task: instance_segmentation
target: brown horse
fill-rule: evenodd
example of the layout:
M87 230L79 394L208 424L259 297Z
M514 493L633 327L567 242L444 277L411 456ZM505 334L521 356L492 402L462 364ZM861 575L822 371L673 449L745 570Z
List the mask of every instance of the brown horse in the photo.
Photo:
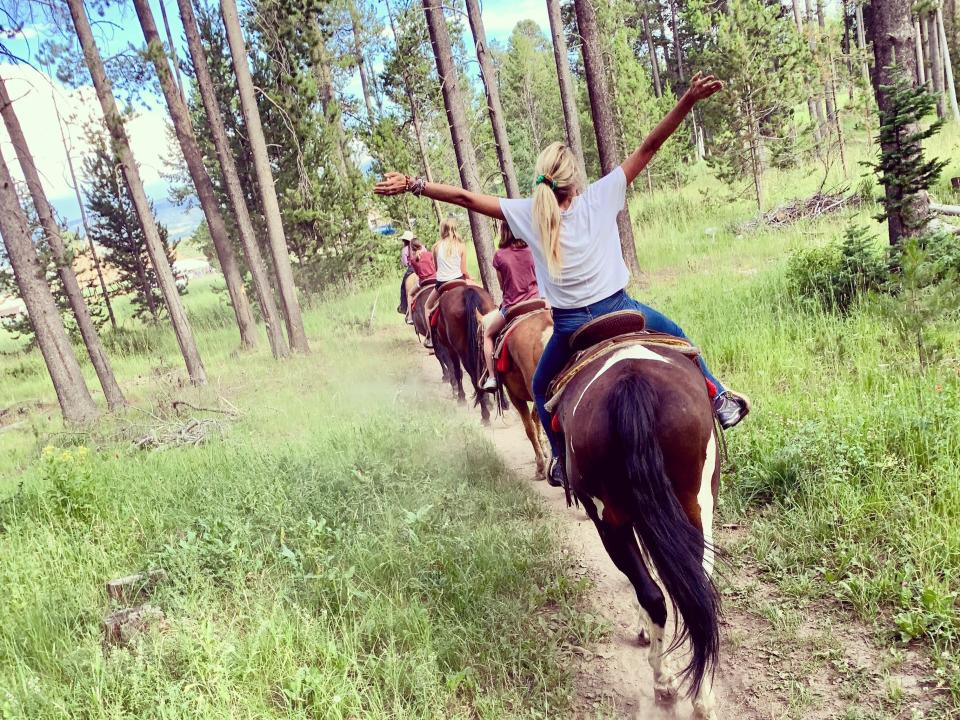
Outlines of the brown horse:
M508 355L509 367L505 372L498 372L498 381L505 390L511 404L519 413L526 434L533 448L536 460L537 477L543 480L546 476L546 458L541 441L541 433L539 415L531 410L529 403L533 403L532 379L544 347L552 332L553 321L549 311L537 311L526 315L511 329L501 352ZM485 325L484 318L477 317Z
M657 698L662 701L675 701L680 682L688 681L696 718L713 718L712 679L719 653L719 597L711 579L714 562L712 527L714 505L719 483L718 449L711 406L700 370L688 358L672 349L628 345L587 364L563 391L555 411L555 421L564 434L569 488L594 522L611 559L633 584L641 607L641 630L645 624ZM666 651L663 646L667 610L663 593L651 576L645 557L649 558L682 621L682 631ZM665 666L663 657L689 638L692 649L691 661L678 675Z
M473 384L475 404L480 406L483 423L489 424L490 413L487 395L480 388L480 374L482 365L478 353L482 336L477 314L485 314L496 307L486 289L471 284L446 290L439 296L439 320L433 334L434 345L438 348L442 345L449 350L454 379L452 383L460 398L464 397L462 382L464 368Z
M419 341L423 344L425 339L430 337L429 319L426 312L427 301L432 288L424 287L412 295L411 306L411 317L414 329ZM433 352L442 370L442 381L453 383L453 370L449 350L444 346L433 343ZM465 399L461 390L459 400Z

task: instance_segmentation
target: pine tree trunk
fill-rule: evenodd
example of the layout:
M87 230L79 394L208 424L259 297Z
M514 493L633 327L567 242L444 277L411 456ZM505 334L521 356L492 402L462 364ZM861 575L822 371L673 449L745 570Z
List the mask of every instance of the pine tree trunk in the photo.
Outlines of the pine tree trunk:
M601 170L604 175L614 170L622 161L622 155L617 142L618 134L605 82L606 78L595 13L591 0L574 0L578 31L582 39L581 46L585 75L600 158ZM628 268L636 281L640 281L642 274L638 258L628 209L626 205L617 217L622 251Z
M871 87L871 79L867 49L865 25L862 4L862 0L857 0L856 8L857 36L857 44L861 57L861 72L864 85L867 88Z
M845 179L849 177L849 169L846 154L845 138L842 125L842 121L836 94L836 70L832 50L829 54L829 86L835 111L834 120L834 126L837 137L838 147L842 167Z
M806 17L807 27L806 29L808 44L815 63L818 62L816 35L814 28L814 13L812 0L805 0ZM823 104L823 97L815 93L813 94L814 105L814 111L816 119L816 124L819 130L821 138L826 137L829 133L829 128L827 124Z
M56 114L68 170L81 217L81 222L94 265L111 325L113 330L117 330L117 323L98 252L91 234L78 179L76 175L70 151L55 92L51 92L51 98Z
M685 81L685 73L682 48L678 28L678 15L677 0L670 0L671 30L673 38L674 49L677 69L678 79L681 83Z
M918 17L914 19L914 33L918 79L920 85L927 85L927 78L925 70L926 60L925 62L924 43L925 32L921 30L921 19Z
M198 27L191 0L177 0L194 69L196 83L205 109L205 114L214 143L224 184L237 222L237 228L264 321L272 353L276 359L289 356L289 347L283 332L283 322L277 307L266 265L263 259L221 113Z
M405 65L402 69L402 76L404 91L409 103L411 116L425 178L429 182L433 182L433 176L416 101L410 85ZM395 46L399 48L399 38L389 0L384 0L394 40ZM442 222L442 214L438 200L431 200L438 225Z
M333 128L335 140L334 144L335 158L342 177L347 178L349 174L347 158L346 140L339 110L334 93L333 82L330 68L331 62L323 33L318 31L320 38L316 49L319 55L319 60L316 67L316 76L319 87L318 92L322 111L328 125Z
M125 399L116 379L106 352L83 297L81 289L67 255L67 250L41 182L40 177L7 91L4 80L0 76L0 113L17 157L40 222L57 266L57 270L91 361L95 369L109 407L112 411L124 406Z
M586 173L581 131L572 74L569 65L568 50L560 13L559 0L546 0L559 85L565 125L567 144L576 158L578 163L582 182L586 182Z
M240 270L219 206L217 195L203 162L203 157L193 129L188 110L175 84L149 4L149 0L133 0L147 46L147 56L153 62L183 156L201 205L225 281L240 333L242 349L254 349L258 343L256 324L246 295Z
M0 231L19 291L34 329L37 342L43 356L57 395L64 419L69 422L87 422L97 417L97 409L86 385L78 362L29 234L27 220L18 200L17 193L5 160L0 153Z
M142 227L149 255L192 383L196 385L206 385L205 370L162 243L143 185L138 166L133 156L120 112L117 107L110 82L105 71L82 0L67 0L73 22L98 98L111 139L112 146L118 157L122 172Z
M939 29L936 22L936 16L931 11L926 18L927 35L929 44L929 52L931 63L932 87L937 99L937 114L939 118L944 118L946 114L943 57L940 46Z
M821 140L821 131L818 121L817 108L815 99L812 94L808 94L806 100L815 142L819 144ZM805 33L803 23L802 15L799 4L800 0L792 0L792 5L794 20L799 34L802 38ZM805 85L810 86L809 77L807 75Z
M500 98L497 78L487 48L487 42L478 0L465 0L469 22L475 43L475 47L487 101L487 108L493 130L494 141L506 193L511 198L520 198L520 193L513 162L512 154L504 121L504 116Z
M289 253L282 224L280 210L255 95L235 0L221 0L220 5L238 85L241 109L245 122L253 157L277 280L278 289L287 326L290 348L296 352L309 352L309 347L293 277Z
M897 63L907 78L917 78L916 57L914 50L914 35L911 17L911 0L886 0L872 4L872 33L875 64L874 87L878 107L882 113L890 110L889 98L882 87L892 85L894 77L891 68ZM903 239L922 231L929 215L929 197L925 190L911 196L909 205L898 212L890 212L888 219L888 236L891 246L898 245ZM885 185L887 207L898 200L895 182ZM894 144L885 143L881 148L882 152L896 152L903 149ZM916 133L918 128L914 126L905 128L905 135Z
M819 59L821 82L823 87L826 110L826 118L830 128L831 133L835 131L837 123L837 118L832 81L828 68L823 62L823 58ZM824 5L823 0L817 0L816 5L818 27L821 39L825 33L825 26Z
M159 5L166 34L175 78L178 91L184 105L187 105L187 99L182 78L177 54L173 36L167 14L164 0L159 0Z
M653 41L650 29L648 16L645 12L642 17L643 28L648 51L650 57L653 82L656 97L661 99L663 92L660 76L659 63L656 52L656 48Z
M368 80L365 63L361 38L361 19L356 0L350 0L349 11L351 19L352 37L352 47L357 68L359 73L368 122L372 125L375 117L372 106L370 87Z
M936 18L943 58L944 67L946 79L946 93L949 103L951 112L954 122L960 122L960 108L958 104L953 68L950 52L949 44L944 24L942 8L937 8L936 13Z
M448 123L457 160L462 185L467 191L481 192L476 165L476 155L470 135L458 82L457 70L454 64L449 35L440 0L422 0L441 87ZM478 213L468 212L482 282L498 304L501 298L499 284L492 265L491 243L486 222Z

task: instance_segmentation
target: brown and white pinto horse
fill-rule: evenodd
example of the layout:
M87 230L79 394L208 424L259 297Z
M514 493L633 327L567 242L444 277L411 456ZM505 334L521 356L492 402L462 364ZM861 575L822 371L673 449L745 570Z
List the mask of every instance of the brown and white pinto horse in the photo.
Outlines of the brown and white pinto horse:
M468 284L442 291L439 298L439 320L433 334L433 341L435 348L443 347L449 351L453 377L452 383L455 391L459 391L459 396L462 400L464 396L462 381L464 368L473 384L475 403L480 406L483 423L489 424L490 412L487 396L480 388L479 381L482 366L478 354L482 333L476 316L485 314L496 307L488 291L480 287Z
M499 381L511 403L520 416L526 434L534 451L538 478L546 479L547 457L542 446L539 414L529 406L533 401L532 384L533 376L545 345L552 333L553 321L549 311L538 311L524 316L510 331L501 353L508 356L508 366L505 372L498 372ZM482 325L486 325L488 316L479 318ZM482 347L479 351L482 356Z
M671 349L629 345L589 363L566 387L555 409L555 421L563 432L570 489L595 524L610 558L632 583L641 607L641 639L644 625L651 645L649 655L658 701L675 701L680 683L688 680L696 718L713 718L712 677L719 655L719 597L711 578L715 559L712 535L714 505L719 483L719 457L712 410L701 372L690 359ZM663 648L667 610L663 592L652 577L645 557L650 560L682 621L682 630L671 645ZM675 676L663 658L687 639L693 650L688 667Z

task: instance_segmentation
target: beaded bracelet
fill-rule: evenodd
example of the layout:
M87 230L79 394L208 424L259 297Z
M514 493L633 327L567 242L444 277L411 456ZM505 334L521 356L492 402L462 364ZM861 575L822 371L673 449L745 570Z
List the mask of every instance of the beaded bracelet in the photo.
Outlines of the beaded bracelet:
M418 197L420 197L425 188L426 182L423 177L416 177L412 178L408 176L406 186L407 191Z

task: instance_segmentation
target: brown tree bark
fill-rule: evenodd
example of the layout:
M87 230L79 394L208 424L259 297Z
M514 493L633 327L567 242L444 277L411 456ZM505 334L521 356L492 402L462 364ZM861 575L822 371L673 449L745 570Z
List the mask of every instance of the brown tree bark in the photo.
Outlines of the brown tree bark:
M246 260L261 310L273 356L279 358L289 356L289 347L283 332L281 317L276 304L266 265L262 256L220 110L192 4L192 0L177 0L197 83L222 173L222 179L237 221L237 227Z
M655 94L657 98L661 98L663 94L662 86L660 76L659 62L657 57L656 50L650 29L648 16L645 12L642 16L642 21L645 38L646 43L651 62L652 80L653 78Z
M186 106L187 100L183 82L180 70L179 62L173 36L167 14L164 0L159 0L159 5L166 34L173 67L173 71L180 97Z
M918 80L921 85L927 85L926 68L926 58L924 50L926 32L921 29L921 18L914 18L914 35L918 76Z
M891 110L888 95L882 88L891 85L894 78L892 68L897 64L907 78L917 78L916 57L914 50L914 37L911 16L911 0L886 0L872 4L872 33L875 64L874 88L878 106L882 113ZM904 239L923 230L929 215L929 195L924 191L913 195L908 205L899 212L890 213L888 219L888 237L891 245L897 245ZM897 188L887 184L885 191L887 206L897 201ZM904 151L896 144L887 143L880 148L885 152ZM917 132L917 127L907 127L904 134L909 135Z
M0 76L0 113L22 170L36 211L57 267L58 274L68 299L89 356L94 367L110 409L119 409L125 405L125 399L116 379L108 357L83 297L82 292L68 257L64 241L41 182L40 176L7 91L4 80Z
M358 0L349 0L349 11L351 19L352 43L355 62L359 73L368 122L372 124L375 117L372 107L370 87L368 80L361 36L361 21L359 9L357 5Z
M121 116L102 62L82 0L67 0L73 22L98 98L111 139L112 145L118 156L122 172L143 230L148 252L192 383L199 385L206 384L205 370L163 246L156 225L137 165L132 153Z
M402 69L402 76L404 91L409 103L412 122L420 156L425 179L429 182L433 182L433 176L425 141L416 100L412 91L405 65ZM389 0L384 0L386 7L391 29L396 47L399 47L399 38ZM442 214L438 200L431 200L438 225L442 222Z
M574 0L578 31L582 39L581 46L584 68L598 148L602 173L605 175L615 169L622 161L622 152L617 143L618 134L606 86L601 44L598 34L596 16L591 0ZM640 281L642 273L636 250L629 210L626 205L617 217L622 252L627 265L635 281Z
M21 297L25 305L36 335L36 339L55 389L64 419L69 422L87 422L97 417L97 409L86 385L77 359L29 235L27 219L19 203L16 190L5 160L0 153L0 231Z
M670 20L678 78L681 83L685 81L685 71L683 59L683 53L678 30L678 15L677 0L670 0Z
M235 73L237 78L241 109L247 129L259 187L277 279L278 289L286 321L290 346L295 352L310 352L296 290L294 284L291 263L281 219L280 210L255 95L235 0L221 0L220 5Z
M937 114L939 118L945 118L946 112L945 91L943 57L940 45L939 29L937 25L935 13L931 12L920 21L926 23L929 52L931 64L932 88L937 100Z
M493 131L495 145L504 185L508 198L520 198L520 193L513 162L512 154L504 121L504 116L500 98L497 78L487 48L487 41L478 0L465 0L469 22L474 39L476 52L480 67L487 103L487 108Z
M560 13L559 0L546 0L559 85L567 140L567 144L576 157L579 167L582 181L586 183L586 173L581 131L572 74L569 64L568 50Z
M462 187L469 191L482 192L476 166L476 156L465 113L452 53L449 35L440 0L422 0L434 55L450 131L458 164ZM501 296L498 280L492 265L492 248L487 224L481 215L469 211L469 219L483 285L499 304Z
M225 281L240 333L241 345L244 349L252 349L258 345L257 328L244 287L240 270L219 205L217 195L203 162L203 157L193 129L188 110L177 88L169 66L148 0L133 0L147 46L147 55L154 65L180 147L203 211Z

